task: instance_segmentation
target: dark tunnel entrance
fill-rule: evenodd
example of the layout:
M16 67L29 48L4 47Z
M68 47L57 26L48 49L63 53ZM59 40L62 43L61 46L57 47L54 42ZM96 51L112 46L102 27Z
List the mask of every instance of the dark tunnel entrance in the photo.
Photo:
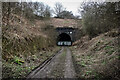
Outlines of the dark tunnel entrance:
M72 45L72 41L70 36L68 34L64 33L60 34L57 38L57 45L60 46L68 46Z

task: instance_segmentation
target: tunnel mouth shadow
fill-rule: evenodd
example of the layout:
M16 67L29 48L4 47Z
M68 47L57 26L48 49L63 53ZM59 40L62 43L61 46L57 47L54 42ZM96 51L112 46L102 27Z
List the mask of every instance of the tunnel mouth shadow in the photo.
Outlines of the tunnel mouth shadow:
M71 46L72 45L72 41L70 35L69 35L66 33L60 33L62 34L58 35L57 40L57 44L56 42L57 46Z

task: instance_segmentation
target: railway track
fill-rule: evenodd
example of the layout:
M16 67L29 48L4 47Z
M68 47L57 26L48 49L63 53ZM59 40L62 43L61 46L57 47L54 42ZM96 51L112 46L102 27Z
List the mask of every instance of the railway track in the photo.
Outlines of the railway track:
M27 77L27 80L32 79L48 78L75 78L75 72L73 63L70 49L66 47L61 47L61 48L56 54L52 56L48 59L44 61L41 65L36 68L30 73L29 74Z

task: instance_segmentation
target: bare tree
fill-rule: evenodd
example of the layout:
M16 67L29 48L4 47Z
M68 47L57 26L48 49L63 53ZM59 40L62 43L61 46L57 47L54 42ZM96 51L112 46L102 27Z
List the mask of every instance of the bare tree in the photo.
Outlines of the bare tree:
M52 15L52 11L50 7L51 6L46 5L44 13L44 17L50 17Z
M35 14L43 17L44 16L45 6L41 1L41 3L37 2L35 3L34 4L34 9L33 9Z
M54 10L54 14L57 16L55 17L59 17L61 12L63 12L65 9L61 3L57 2L56 4L55 2Z
M119 22L118 19L119 15L117 13L116 15L115 8L116 3L112 3L106 2L102 3L94 2L90 2L88 3L84 3L83 2L82 7L79 8L78 11L82 15L83 27L85 31L90 37L91 38L97 36L98 34L106 32L112 29L117 27L119 23L117 22Z
M50 17L52 13L50 12L52 12L50 6L46 5L45 4L41 2L42 3L36 2L35 1L33 8L35 14L42 17Z

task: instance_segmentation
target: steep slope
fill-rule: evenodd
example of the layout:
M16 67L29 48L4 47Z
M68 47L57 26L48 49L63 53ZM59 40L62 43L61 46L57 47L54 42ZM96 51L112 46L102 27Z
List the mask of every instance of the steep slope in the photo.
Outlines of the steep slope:
M45 33L44 35L43 32L41 30L41 26L43 25L35 25L37 24L32 21L31 22L27 19L21 16L19 16L15 14L11 14L11 19L9 19L9 26L5 27L7 26L5 26L7 22L5 22L7 21L3 19L3 26L4 24L3 28L3 32L5 30L6 32L6 28L9 33L10 37L15 37L16 39L17 36L21 39L26 36L31 35L36 36L34 35L39 36L46 37Z
M78 41L74 43L74 49L72 49L74 58L75 59L76 67L77 77L84 79L107 79L107 78L111 80L116 79L114 80L119 80L120 78L119 74L120 68L120 54L119 52L120 48L118 44L118 38L120 35L120 31L119 33L118 29L114 29L114 30L108 32L100 35L96 37L91 40L88 39L87 36L82 38Z
M35 19L35 21L31 21L22 16L14 14L11 13L10 18L8 19L4 17L3 19L2 30L2 64L2 73L3 78L10 78L8 77L15 78L22 78L26 77L27 74L33 69L40 64L45 60L55 53L55 52L60 49L57 47L55 47L55 43L53 39L46 33L45 32L41 27L46 27L46 24L42 25L43 24L36 24L36 20L37 22L38 20ZM42 21L38 21L40 22L38 23L42 23ZM51 34L52 36L52 32L51 30ZM49 32L49 31L50 30L46 31Z

